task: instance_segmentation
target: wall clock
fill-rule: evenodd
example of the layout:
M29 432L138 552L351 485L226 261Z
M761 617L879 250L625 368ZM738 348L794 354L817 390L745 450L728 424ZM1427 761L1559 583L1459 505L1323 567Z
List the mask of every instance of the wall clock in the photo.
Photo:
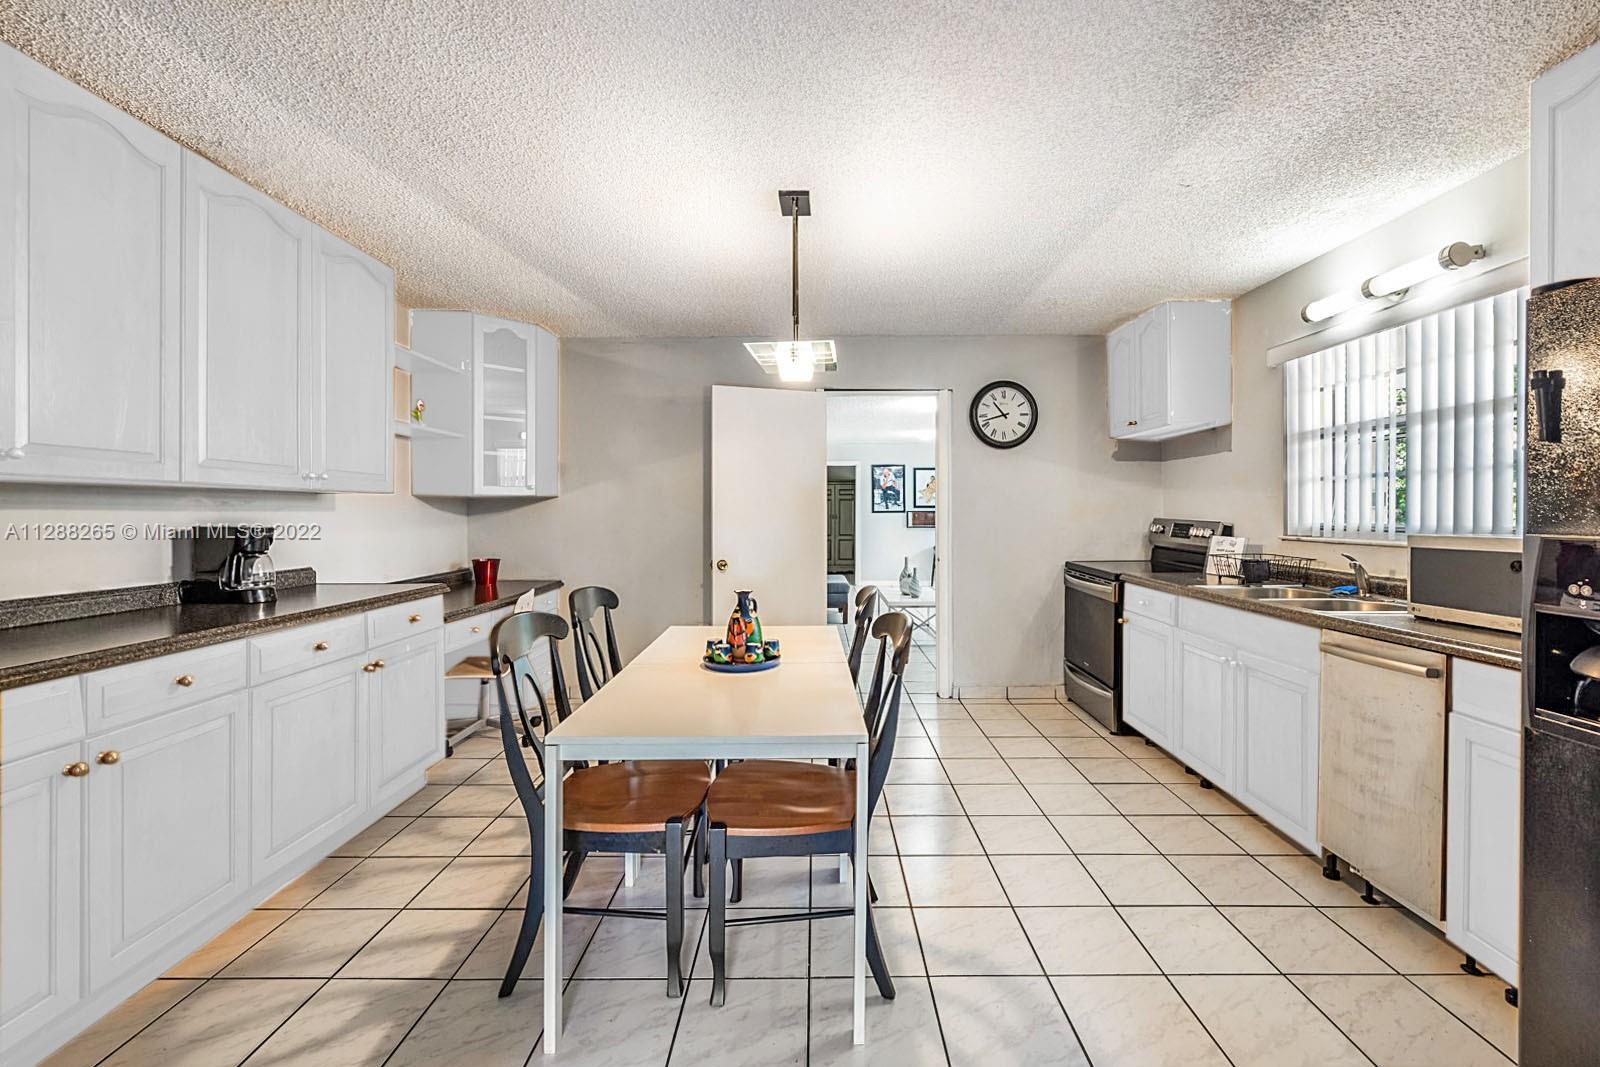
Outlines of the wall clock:
M1031 436L1037 426L1037 410L1033 395L1016 381L1000 380L992 382L980 389L973 399L969 411L969 419L973 432L985 443L996 448L1008 449L1019 446Z

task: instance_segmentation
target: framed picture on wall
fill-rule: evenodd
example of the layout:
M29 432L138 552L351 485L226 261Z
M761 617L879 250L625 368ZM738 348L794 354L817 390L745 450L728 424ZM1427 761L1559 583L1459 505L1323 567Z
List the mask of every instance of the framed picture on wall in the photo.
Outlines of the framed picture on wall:
M912 509L923 511L931 511L936 509L937 499L937 482L935 469L930 467L913 467Z
M907 528L926 528L931 529L935 527L936 512L928 510L911 510L906 513Z
M898 512L905 512L905 466L901 464L873 464L871 468L872 490L872 509L873 513Z

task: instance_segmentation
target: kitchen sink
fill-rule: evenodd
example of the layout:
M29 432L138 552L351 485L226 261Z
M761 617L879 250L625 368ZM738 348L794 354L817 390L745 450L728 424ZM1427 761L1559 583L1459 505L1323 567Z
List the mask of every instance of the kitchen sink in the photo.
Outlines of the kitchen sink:
M1237 596L1242 599L1291 599L1298 600L1313 599L1324 600L1329 598L1327 590L1292 586L1249 586L1247 587L1234 587L1229 590L1230 594Z
M1295 606L1320 613L1340 614L1347 613L1364 613L1398 615L1407 615L1411 612L1408 604L1401 602L1371 598L1353 598L1340 598L1298 599Z

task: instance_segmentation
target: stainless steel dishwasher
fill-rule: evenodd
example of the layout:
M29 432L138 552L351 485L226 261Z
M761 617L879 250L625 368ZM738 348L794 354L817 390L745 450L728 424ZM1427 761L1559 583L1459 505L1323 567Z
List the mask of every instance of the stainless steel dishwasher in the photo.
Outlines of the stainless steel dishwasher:
M1318 839L1326 852L1325 873L1335 878L1340 858L1376 889L1436 923L1443 920L1444 888L1446 733L1448 659L1444 655L1326 630L1322 636L1319 744Z

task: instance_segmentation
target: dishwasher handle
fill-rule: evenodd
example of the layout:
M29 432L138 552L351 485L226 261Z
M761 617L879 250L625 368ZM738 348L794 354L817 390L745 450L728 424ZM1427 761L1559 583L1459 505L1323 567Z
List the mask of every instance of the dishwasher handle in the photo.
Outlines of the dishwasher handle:
M1324 645L1321 650L1324 654L1371 666L1406 674L1419 678L1436 679L1443 677L1440 668L1406 662L1336 645Z
M1107 602L1115 603L1116 597L1114 584L1083 580L1069 573L1064 576L1066 585L1070 589Z

